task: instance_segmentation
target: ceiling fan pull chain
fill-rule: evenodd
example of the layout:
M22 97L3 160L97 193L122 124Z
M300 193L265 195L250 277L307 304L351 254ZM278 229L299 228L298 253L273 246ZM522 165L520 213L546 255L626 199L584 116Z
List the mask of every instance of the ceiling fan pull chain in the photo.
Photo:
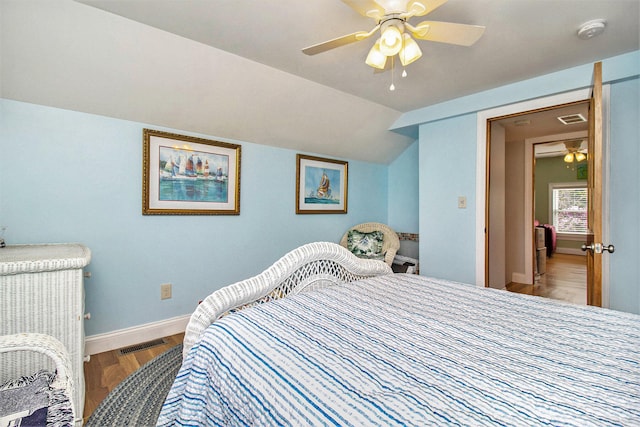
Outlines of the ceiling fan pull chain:
M389 88L390 91L394 91L395 90L394 79L394 58L392 55L391 60L391 84Z
M401 75L402 79L403 78L407 77L406 66L405 67L406 61L406 52L405 39L403 35L401 54L403 55L401 62L403 65L403 71Z

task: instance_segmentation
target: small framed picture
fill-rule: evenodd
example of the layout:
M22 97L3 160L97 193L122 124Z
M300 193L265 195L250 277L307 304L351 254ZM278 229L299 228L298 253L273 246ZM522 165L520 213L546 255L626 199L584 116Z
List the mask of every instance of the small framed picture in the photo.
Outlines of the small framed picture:
M347 214L348 188L348 162L298 154L297 159L296 178L296 214L325 214L334 213Z
M241 146L233 144L147 129L143 129L143 215L240 215L240 168Z

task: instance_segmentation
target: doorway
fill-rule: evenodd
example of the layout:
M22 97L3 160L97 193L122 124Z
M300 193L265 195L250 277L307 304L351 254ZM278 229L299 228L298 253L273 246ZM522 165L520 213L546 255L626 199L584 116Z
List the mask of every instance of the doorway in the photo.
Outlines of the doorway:
M582 304L586 304L586 258L579 246L586 241L584 230L569 230L556 211L550 208L551 185L583 186L583 190L562 190L566 192L586 192L586 176L582 173L586 164L588 101L576 102L516 113L490 119L488 127L490 134L487 214L489 218L488 237L488 286ZM535 225L542 233L542 244L535 237ZM585 196L583 224L586 228L586 200ZM563 228L562 233L555 233L558 227Z
M507 199L513 200L515 194L525 194L521 185L533 187L531 202L525 204L525 211L533 209L534 229L533 258L524 258L532 264L526 266L524 275L513 269L518 260L509 255L517 253L517 245L526 239L513 236L521 230L520 221L507 214L505 227L509 232L506 237L507 266L513 270L511 277L506 277L506 289L515 292L541 296L583 305L587 304L587 292L586 257L580 246L587 240L587 178L586 173L588 149L586 123L588 104L580 103L564 107L559 107L542 112L527 114L498 123L506 129L506 152L516 151L505 157L517 165L512 168L511 175L522 173L516 161L523 156L516 145L524 143L525 153L533 149L533 156L524 156L533 164L527 169L532 171L532 177L525 177L523 185L517 180L507 186ZM545 128L554 133L530 138L526 136L545 132ZM561 133L564 123L568 130ZM525 222L525 234L530 226ZM551 120L550 127L544 123ZM554 122L560 123L560 128Z
M551 110L557 107L582 102L589 100L593 92L591 87L577 90L524 101L478 112L477 116L476 189L476 282L477 286L489 286L489 246L490 220L489 209L490 205L489 180L488 168L490 160L489 141L492 136L490 125L492 120L520 116L530 113ZM601 185L603 202L601 209L603 219L601 239L607 240L609 235L607 189L608 191L608 141L609 89L608 85L602 85L602 121L601 132L595 133L602 135L602 154L594 157L600 157L602 177L599 181ZM523 250L528 251L526 259L533 259L533 209L522 209L522 215L531 223L531 228L527 227L528 231L522 226L522 234L528 241ZM601 287L602 297L601 305L608 308L609 276L609 264L607 258L601 257L602 261ZM525 201L532 199L533 185L524 187L525 194L520 197ZM531 169L532 162L525 162L522 167ZM524 170L524 176L531 176L532 170ZM525 154L533 158L532 150L526 150ZM509 183L514 180L509 176Z

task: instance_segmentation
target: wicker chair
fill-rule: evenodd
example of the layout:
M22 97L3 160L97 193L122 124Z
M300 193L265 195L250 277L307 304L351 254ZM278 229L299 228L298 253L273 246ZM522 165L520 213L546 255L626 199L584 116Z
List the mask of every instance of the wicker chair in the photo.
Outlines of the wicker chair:
M348 248L347 242L349 231L354 230L365 233L376 231L380 231L384 234L382 251L385 255L384 260L389 266L391 266L395 257L396 253L400 247L400 241L396 232L388 226L381 223L369 222L356 225L347 230L340 241L340 245L346 248Z
M54 423L61 425L73 425L75 416L75 410L73 404L73 376L70 355L62 343L52 336L38 333L18 333L20 334L0 335L0 373L5 375L0 376L0 383L7 381L15 382L16 377L6 378L6 374L13 372L16 366L12 361L17 360L13 356L9 358L10 353L19 352L15 356L22 360L43 361L42 369L49 369L48 363L52 363L55 368L55 377L50 385L56 400L55 414L50 415L54 418ZM23 375L36 374L33 372L20 374Z

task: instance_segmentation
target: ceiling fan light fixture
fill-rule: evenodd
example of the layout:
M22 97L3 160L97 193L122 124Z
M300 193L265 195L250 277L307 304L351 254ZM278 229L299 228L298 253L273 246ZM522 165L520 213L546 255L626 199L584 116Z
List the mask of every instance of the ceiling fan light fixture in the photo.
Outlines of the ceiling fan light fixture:
M583 139L576 139L572 140L568 140L563 142L568 153L564 156L564 162L569 163L577 162L581 162L587 159L587 155L580 151L582 145L584 141Z
M383 29L380 41L380 50L384 55L388 56L392 56L398 53L402 47L403 41L402 34L400 30L396 25L390 24Z
M421 57L422 53L420 48L417 43L413 40L409 34L405 33L403 35L403 46L399 53L399 57L401 62L404 67L412 63Z
M365 61L366 64L374 68L380 69L384 69L386 64L387 57L381 51L380 47L381 43L379 38L371 48Z
M388 57L392 58L390 69L393 75L394 55L398 55L403 67L413 63L423 55L415 39L465 46L471 46L480 38L485 30L484 26L435 21L425 21L413 26L407 21L416 16L425 16L449 0L341 0L348 6L361 15L375 19L376 24L370 31L360 31L339 37L302 49L304 54L313 55L366 39L380 30L380 37L371 48L365 60L366 65L385 71ZM406 77L406 70L403 70L402 76Z

